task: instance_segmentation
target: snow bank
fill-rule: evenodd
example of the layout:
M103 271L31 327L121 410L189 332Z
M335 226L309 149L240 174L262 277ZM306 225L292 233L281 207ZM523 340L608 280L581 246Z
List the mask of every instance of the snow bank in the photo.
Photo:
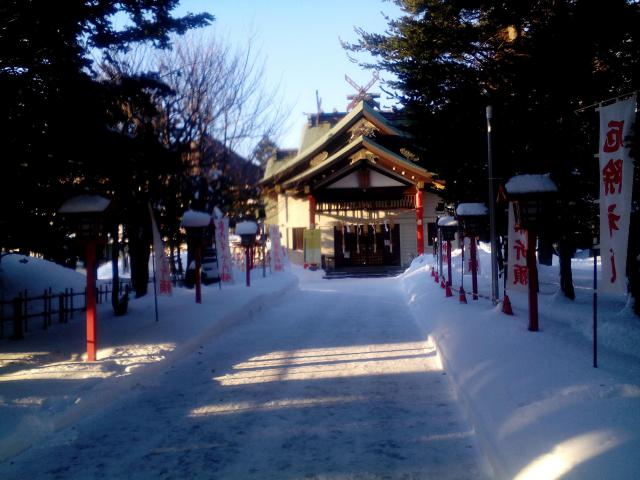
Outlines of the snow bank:
M3 257L0 263L0 290L3 294L5 299L10 299L27 289L29 296L41 295L46 289L51 288L53 293L58 293L67 288L72 288L77 291L81 291L86 286L86 276L73 270L42 259L16 254L10 254Z
M469 305L459 304L457 296L445 299L444 292L428 273L434 257L422 256L415 259L401 280L416 320L436 342L447 372L453 381L471 423L478 434L482 448L494 469L496 478L517 479L559 478L592 479L608 478L634 479L640 470L640 368L637 358L620 352L636 347L636 355L640 355L640 344L636 340L640 327L637 317L634 325L628 323L623 299L608 297L602 298L600 368L592 368L591 345L585 334L591 325L589 279L587 267L593 268L591 259L574 261L574 278L577 288L576 302L565 300L557 291L557 266L540 268L540 333L527 331L526 294L510 293L516 316L508 317L484 298L474 302L467 294ZM488 245L480 245L480 259L488 273ZM487 274L480 277L480 291L486 293L491 290Z

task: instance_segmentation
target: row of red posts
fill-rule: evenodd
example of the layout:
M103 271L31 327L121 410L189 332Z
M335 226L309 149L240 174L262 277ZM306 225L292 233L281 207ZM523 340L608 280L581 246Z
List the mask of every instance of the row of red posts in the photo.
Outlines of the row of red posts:
M452 284L451 245L451 241L446 241L447 263L447 279L445 280L444 275L440 278L437 267L431 266L431 276L435 282L440 284L441 288L445 290L445 297L453 297ZM478 300L477 267L476 261L477 257L477 247L475 238L472 238L470 244L470 263L472 278L472 296L473 300ZM509 298L505 291L503 302L502 312L508 315L514 315ZM466 293L462 284L459 289L459 302L467 304ZM462 248L464 251L464 239L463 237ZM464 262L464 252L461 258ZM464 263L462 268L464 269Z

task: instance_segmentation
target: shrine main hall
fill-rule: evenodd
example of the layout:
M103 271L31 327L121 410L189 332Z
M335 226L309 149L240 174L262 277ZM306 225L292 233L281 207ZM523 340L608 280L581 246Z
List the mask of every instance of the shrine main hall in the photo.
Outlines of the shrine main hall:
M266 210L265 224L278 226L281 233L281 243L288 249L291 260L304 263L304 229L320 229L322 266L329 270L368 269L402 269L407 267L415 256L427 251L436 236L436 218L443 213L443 202L438 193L445 187L419 161L413 152L411 138L402 131L401 116L396 112L378 110L369 100L359 100L349 112L320 113L308 115L299 150L278 150L268 161L261 184Z

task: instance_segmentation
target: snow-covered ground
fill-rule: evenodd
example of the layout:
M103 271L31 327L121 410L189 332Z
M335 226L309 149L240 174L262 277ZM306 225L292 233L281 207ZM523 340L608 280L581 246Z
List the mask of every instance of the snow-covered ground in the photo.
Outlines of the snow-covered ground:
M429 274L432 256L421 256L404 275L393 279L339 280L365 290L368 296L388 297L391 285L399 286L405 294L397 308L389 311L390 324L399 328L398 321L420 326L419 349L435 348L472 428L470 432L493 468L495 478L637 478L640 473L640 331L640 320L632 315L625 298L599 296L600 346L599 369L592 368L591 325L592 259L573 260L577 299L572 303L557 293L557 266L540 268L540 333L527 331L526 295L510 292L516 316L506 316L484 299L461 306L456 297L447 298ZM239 276L236 285L219 290L216 285L205 287L202 306L193 304L193 291L177 289L172 297L159 297L160 322L154 321L152 296L130 301L130 311L125 317L113 317L107 304L100 309L100 347L96 364L81 362L84 348L82 319L78 315L71 324L58 325L46 332L34 331L22 342L0 341L0 459L13 458L14 466L5 461L0 470L2 478L23 478L18 467L29 452L14 456L31 445L61 445L66 450L89 448L79 439L101 440L91 436L77 437L79 421L88 433L93 413L114 404L119 417L142 415L141 410L116 409L131 395L145 397L149 408L172 408L156 387L165 375L171 377L177 399L182 381L190 384L188 363L201 361L201 349L226 331L231 343L220 348L229 355L227 367L234 367L248 324L242 322L248 315L265 322L286 318L289 312L277 306L308 294L308 289L341 289L336 280L319 280L320 273L294 269L261 279L261 272L254 272L252 287L247 289ZM277 397L266 403L231 395L209 400L204 389L200 401L203 415L224 416L224 405L272 413L296 396ZM283 360L277 353L291 350L264 323L257 334L257 346L246 345L247 352L264 350L249 361L270 363L240 370L262 369ZM18 270L32 263L7 262L2 260L5 283L20 291ZM323 309L318 304L299 302L297 310L315 320L314 329L322 328ZM230 439L212 438L199 444L203 453L214 444L230 441L237 450L243 447L239 428ZM221 382L242 383L245 374L216 369L210 376ZM483 273L480 279L480 293L488 294L488 261L485 247L481 254ZM290 356L288 369L298 369L299 356L315 355L311 343ZM62 470L47 475L52 478L91 478L90 472ZM327 385L351 385L353 374L345 378L325 379ZM162 425L148 431L134 431L131 435L163 435ZM364 295L352 297L355 309L366 310ZM329 404L346 400L333 392L322 397ZM77 273L57 271L53 276L67 281ZM167 446L153 455L179 451L179 445ZM418 405L427 393L414 383ZM319 452L311 448L305 453L311 462ZM350 478L335 472L321 478ZM398 474L403 473L401 458L395 458ZM380 411L403 404L379 404ZM268 435L264 439L270 452L275 452ZM350 391L349 395L369 395L368 391ZM331 355L360 355L336 350ZM173 365L180 374L165 374ZM184 439L198 433L183 431ZM337 350L345 345L323 345ZM318 353L325 362L327 351ZM253 442L254 450L263 444ZM410 454L416 445L406 447ZM46 280L41 272L37 281Z
M486 300L472 301L468 294L468 305L458 303L458 295L448 299L430 275L431 265L436 263L430 255L417 258L401 278L410 305L425 333L433 338L480 440L482 447L498 478L534 479L563 478L589 479L612 478L637 478L640 474L640 370L640 319L632 315L626 297L600 296L599 321L599 369L592 367L592 293L593 259L574 259L573 266L577 297L575 302L567 300L558 291L557 266L540 268L540 332L528 332L527 294L509 292L516 316L507 316ZM481 248L482 275L479 280L479 293L490 294L488 247ZM460 266L459 251L455 251L453 265L458 268L453 281L459 285ZM467 292L471 277L465 277Z

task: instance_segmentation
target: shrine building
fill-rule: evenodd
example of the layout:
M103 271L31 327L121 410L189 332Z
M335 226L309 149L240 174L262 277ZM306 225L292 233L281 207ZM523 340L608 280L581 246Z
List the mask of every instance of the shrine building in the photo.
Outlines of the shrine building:
M416 255L429 251L436 234L436 216L443 213L443 202L438 194L444 187L418 160L412 152L411 139L402 132L398 113L377 110L369 101L361 100L348 112L309 114L299 150L279 150L268 162L261 184L266 210L266 224L279 226L282 245L287 247L291 260L303 263L304 229L320 229L322 264L324 269L375 268L406 268Z

